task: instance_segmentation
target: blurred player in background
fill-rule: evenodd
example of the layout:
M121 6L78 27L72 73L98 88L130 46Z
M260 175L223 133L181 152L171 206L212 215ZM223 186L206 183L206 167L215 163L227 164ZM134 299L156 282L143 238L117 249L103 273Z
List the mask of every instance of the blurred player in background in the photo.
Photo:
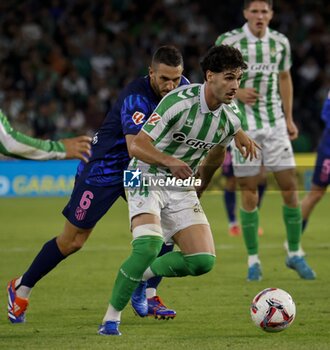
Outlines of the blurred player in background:
M198 169L202 185L197 190L199 196L209 183L214 173L222 164L228 143L234 138L245 137L246 155L256 156L255 145L240 128L239 111L233 100L246 65L238 49L225 45L210 49L200 64L204 74L204 84L193 84L180 88L165 96L133 142L131 151L136 158L131 159L130 167L137 174L142 168L147 177L152 179L163 178L190 179ZM210 227L193 186L172 188L157 186L151 189L143 185L140 187L127 189L132 234L133 238L131 255L124 262L119 269L108 308L98 332L102 335L115 336L120 335L119 326L122 312L132 295L132 301L140 310L140 314L147 314L148 310L144 288L148 279L155 276L178 277L202 275L210 271L215 263L215 249ZM157 258L163 243L173 239L181 251L170 252Z
M252 138L262 146L260 156L252 161L246 160L241 157L237 149L233 146L232 155L234 167L234 173L238 180L242 193L242 207L240 211L240 216L244 239L248 254L248 281L259 281L262 277L261 264L259 259L258 238L259 217L258 206L258 176L262 163L268 171L273 172L282 194L283 200L283 217L286 229L289 250L285 265L296 271L302 279L315 279L315 273L308 265L299 250L301 231L302 214L298 197L294 156L290 140L296 139L298 135L298 130L293 120L292 111L293 88L290 71L291 63L290 45L288 39L282 34L270 29L268 25L273 15L272 0L245 0L244 5L244 16L247 21L242 27L223 34L218 37L216 43L232 45L241 51L248 68L243 77L240 88L237 93L238 105L241 112L242 127L248 134Z
M320 201L325 194L328 186L330 183L330 90L328 96L324 103L321 116L322 119L325 123L325 129L318 147L317 159L316 162L313 175L311 189L305 197L303 198L302 203L303 231L305 230L309 217L317 203Z
M239 224L237 220L236 209L236 200L237 182L234 173L231 154L231 149L229 145L226 154L225 159L222 166L221 173L223 177L225 177L224 193L223 195L225 208L227 215L229 226L228 233L232 236L239 236L241 233L241 229ZM258 184L258 208L260 208L263 196L267 186L266 172L264 170L264 166L259 174L260 178ZM263 234L263 230L259 225L258 231L258 235L260 236Z
M162 97L180 85L184 85L189 83L183 75L183 59L181 53L175 48L171 46L162 46L153 55L148 76L138 78L132 82L122 91L113 107L108 113L103 124L94 137L92 143L91 156L87 164L81 163L78 167L74 188L70 199L63 211L66 220L63 232L45 244L28 269L22 276L11 281L8 286L9 301L8 308L8 316L10 321L14 323L20 323L25 321L25 313L32 288L45 275L55 268L57 264L70 255L81 249L97 223L110 208L119 197L126 198L123 186L123 172L127 167L130 160L130 148L132 141L158 104ZM150 282L148 293L149 313L158 318L172 318L176 315L175 311L167 308L156 294L156 288L162 278L156 278ZM173 249L173 245L164 245L160 254Z
M68 138L57 141L45 140L34 138L14 130L6 117L0 109L0 153L9 157L36 160L67 159L79 159L85 162L87 162L90 155L90 146L91 138L87 136L80 136L72 138Z

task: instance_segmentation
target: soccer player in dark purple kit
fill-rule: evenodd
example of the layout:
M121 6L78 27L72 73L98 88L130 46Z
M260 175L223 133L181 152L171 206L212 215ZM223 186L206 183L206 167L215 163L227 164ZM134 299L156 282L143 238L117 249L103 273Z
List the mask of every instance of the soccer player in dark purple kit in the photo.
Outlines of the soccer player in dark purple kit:
M182 76L183 68L183 59L181 53L173 46L162 46L153 55L148 76L138 78L123 89L112 109L108 113L103 124L94 137L92 143L92 153L88 163L81 162L78 167L74 188L70 200L62 212L66 219L62 233L49 241L44 245L26 272L20 277L9 282L8 287L8 318L13 323L20 323L25 322L25 314L32 289L39 280L53 269L65 258L82 248L97 223L110 208L119 197L126 198L123 186L123 173L126 169L130 160L130 146L132 141L158 104L162 97L180 85L189 84L188 80ZM148 314L160 318L174 318L176 314L175 310L168 309L156 294L156 288L162 278L152 280L148 287ZM164 246L160 255L172 250L173 246Z
M328 186L330 183L330 92L329 90L327 98L324 103L321 115L321 117L325 124L325 128L323 132L321 140L318 147L317 159L316 162L313 175L311 189L309 193L303 198L302 203L302 210L303 226L302 230L304 231L306 227L309 217L317 203L318 203L325 194Z

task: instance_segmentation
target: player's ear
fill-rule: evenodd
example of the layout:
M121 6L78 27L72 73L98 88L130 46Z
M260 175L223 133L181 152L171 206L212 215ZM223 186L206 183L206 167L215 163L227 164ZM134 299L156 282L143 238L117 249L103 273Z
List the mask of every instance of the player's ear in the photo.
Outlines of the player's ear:
M270 10L270 20L272 20L273 16L273 12L274 14L273 10Z
M243 10L243 15L246 21L247 19L248 21L248 10L246 9Z
M151 66L148 67L148 72L149 76L152 76L154 71L153 70Z
M206 80L208 81L212 81L213 76L213 72L209 70L207 70L206 75Z

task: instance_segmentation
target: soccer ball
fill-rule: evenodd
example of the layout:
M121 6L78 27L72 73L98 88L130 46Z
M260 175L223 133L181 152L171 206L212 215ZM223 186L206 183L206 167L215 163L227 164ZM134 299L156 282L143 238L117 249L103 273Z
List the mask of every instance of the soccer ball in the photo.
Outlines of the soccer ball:
M254 298L250 307L251 317L256 326L267 332L279 332L289 327L292 323L296 314L296 309L295 304L291 296L284 290L276 288L267 288L257 294Z

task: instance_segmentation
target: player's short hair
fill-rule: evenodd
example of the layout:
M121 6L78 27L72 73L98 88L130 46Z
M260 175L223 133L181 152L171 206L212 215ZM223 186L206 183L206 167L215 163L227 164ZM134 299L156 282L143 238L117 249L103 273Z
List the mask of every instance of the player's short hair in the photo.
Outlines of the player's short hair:
M206 73L209 69L212 72L220 73L226 70L233 70L239 68L243 70L247 69L247 66L242 56L241 52L237 49L231 46L227 45L221 45L217 46L214 46L210 48L200 63L204 75L204 79L206 79Z
M152 59L152 64L160 64L160 63L173 67L177 67L181 65L183 68L183 58L181 53L176 47L169 45L165 45L167 46L162 46L157 49L154 53Z
M252 2L259 1L267 3L271 9L273 6L273 1L271 0L244 0L244 9L247 9L250 5Z

